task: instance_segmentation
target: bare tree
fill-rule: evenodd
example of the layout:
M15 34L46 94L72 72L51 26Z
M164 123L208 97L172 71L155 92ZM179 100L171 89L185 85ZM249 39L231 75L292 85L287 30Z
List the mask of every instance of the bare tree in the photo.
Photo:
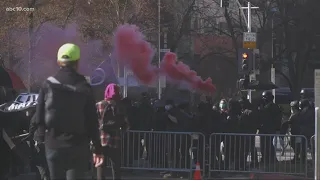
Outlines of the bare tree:
M258 32L258 48L262 55L262 73L270 70L271 63L276 66L277 73L283 77L287 81L288 85L294 94L297 95L302 86L305 76L309 61L311 58L312 53L315 53L315 45L319 39L317 35L317 30L319 25L314 22L319 22L319 11L314 7L319 7L320 2L311 0L299 1L292 0L288 1L274 0L259 0L250 2L260 9L252 11L252 17L253 21L252 26L255 28L252 30ZM211 34L215 31L231 38L233 43L232 51L235 53L234 58L238 55L237 50L242 47L242 36L243 32L247 31L245 21L238 5L230 4L231 6L224 8L223 15L228 27L222 28L213 24L212 27L212 32L206 28L207 34ZM274 35L274 44L276 48L272 51L275 55L271 58L271 41ZM284 73L281 67L285 67L288 69L288 73ZM207 23L214 22L210 16L208 17ZM242 5L246 6L245 2L240 1ZM211 2L220 3L215 0ZM211 53L215 54L214 49Z
M311 56L312 52L315 51L314 46L317 43L319 43L319 38L316 37L319 32L319 24L315 22L319 22L320 13L316 7L319 7L320 2L316 1L309 0L303 1L295 1L293 0L284 2L277 0L275 4L279 11L278 17L280 20L280 28L275 29L280 46L279 52L283 52L283 57L288 60L286 62L280 61L279 63L286 65L288 67L289 73L287 78L289 87L293 93L297 96L302 86L302 84Z
M83 3L80 7L81 7L81 16L78 20L78 23L82 25L82 30L85 37L90 38L103 38L108 41L112 35L113 31L119 26L125 24L134 24L140 27L142 31L149 32L156 29L156 12L155 6L151 1L135 0L111 0L107 1L101 0L90 0L88 4Z
M77 19L77 24L79 24L85 40L92 39L98 39L103 40L104 44L104 49L109 52L113 51L112 50L112 44L113 33L116 28L121 25L126 24L134 24L138 26L147 36L153 36L153 35L157 29L156 22L157 24L156 16L157 18L157 4L155 0L146 1L144 0L107 0L109 1L101 0L91 0L86 3L82 3L79 10L81 15ZM122 68L118 63L117 73L120 78Z
M261 1L259 5L260 6L259 13L257 16L261 25L259 36L259 47L263 52L267 45L275 48L268 50L263 59L262 71L269 71L271 64L276 65L276 73L280 75L286 81L288 86L296 97L297 97L305 79L307 74L308 65L312 54L316 53L315 44L320 42L316 35L319 34L319 25L314 22L319 22L319 11L314 7L319 7L320 2L311 0L299 1L291 0L288 1L272 0L267 1ZM273 52L273 59L271 56L271 52Z

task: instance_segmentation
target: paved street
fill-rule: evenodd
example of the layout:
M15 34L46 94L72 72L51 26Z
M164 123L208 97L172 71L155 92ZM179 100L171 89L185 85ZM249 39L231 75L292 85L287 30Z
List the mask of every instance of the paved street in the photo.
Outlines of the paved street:
M122 179L131 180L142 180L159 179L163 179L163 175L160 175L160 172L150 172L142 171L138 171L135 173L125 172ZM10 180L35 180L35 174L24 174L26 175L21 175L17 177L9 179ZM89 180L93 179L92 176L92 175L89 171L86 176L86 177L82 178L85 180ZM167 178L165 179L172 180L178 179L182 180L186 179L187 180L189 178L182 178L179 177L175 178ZM108 177L108 179L113 179L110 177ZM112 172L107 173L110 175L111 173Z

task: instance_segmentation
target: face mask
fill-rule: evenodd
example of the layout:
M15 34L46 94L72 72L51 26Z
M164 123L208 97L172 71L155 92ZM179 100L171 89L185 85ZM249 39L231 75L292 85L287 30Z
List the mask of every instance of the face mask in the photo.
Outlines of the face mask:
M166 105L165 108L167 111L171 109L172 109L172 105Z

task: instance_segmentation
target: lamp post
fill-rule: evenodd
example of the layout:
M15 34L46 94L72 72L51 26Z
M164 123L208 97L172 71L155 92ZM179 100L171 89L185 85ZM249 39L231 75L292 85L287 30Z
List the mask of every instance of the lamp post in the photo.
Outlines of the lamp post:
M275 8L272 8L271 11L272 12L271 27L271 55L272 61L274 61L274 41L275 37L274 32L274 16L276 12L277 12L279 11ZM271 75L271 82L275 84L276 83L275 72L275 68L274 63L272 63L270 71ZM272 89L272 93L274 97L275 97L275 89ZM274 99L273 101L275 102L275 98Z
M161 41L161 15L160 17L161 13L161 0L158 0L158 66L160 69L161 59L160 45ZM158 80L158 99L161 99L162 90L161 87L161 79L159 75Z

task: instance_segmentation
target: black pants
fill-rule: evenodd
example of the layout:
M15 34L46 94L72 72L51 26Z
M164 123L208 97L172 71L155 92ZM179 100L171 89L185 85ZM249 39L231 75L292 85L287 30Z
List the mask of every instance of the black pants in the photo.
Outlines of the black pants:
M290 138L291 142L290 141L291 145L292 149L293 147L294 155L294 160L298 160L298 159L302 161L302 162L306 160L307 156L307 152L306 145L307 147L306 143L307 143L304 138L301 138L301 142L300 143L296 143L296 139L300 137L292 137Z
M48 180L50 179L48 166L47 164L45 150L44 145L40 145L40 146L35 147L35 151L33 156L35 167L36 165L37 171L37 179L40 180Z
M273 137L271 136L260 136L260 145L262 157L262 162L267 163L273 163L278 161L276 155L276 151L274 146L273 145Z
M66 148L56 149L45 148L46 153L46 157L51 180L72 180L85 179L84 176L84 171L85 173L88 169L88 164L90 155L89 151L89 147L85 145L82 145L82 146Z
M106 164L108 161L106 160L110 159L111 163L112 172L112 176L114 180L120 180L121 178L121 150L120 148L116 148L104 147L104 151L105 161L104 165L97 168L97 176L98 180L102 180L106 179L105 174Z
M7 179L10 169L11 164L12 162L10 160L10 155L12 152L8 146L4 141L5 140L1 139L3 137L0 137L0 179L3 180ZM0 133L2 133L1 129L0 128Z

